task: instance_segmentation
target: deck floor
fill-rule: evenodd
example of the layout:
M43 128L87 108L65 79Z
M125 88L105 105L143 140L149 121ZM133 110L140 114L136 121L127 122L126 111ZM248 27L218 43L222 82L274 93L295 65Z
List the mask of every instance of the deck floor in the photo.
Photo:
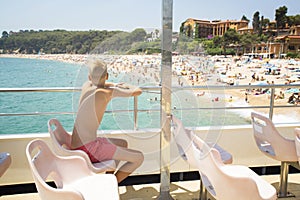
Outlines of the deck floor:
M148 184L144 185L123 186L119 187L120 196L121 200L150 200L158 198L160 184ZM180 182L175 182L171 183L170 188L170 193L174 200L195 200L199 198L199 193L200 181L184 181ZM293 193L297 197L293 198L279 198L283 200L287 199L294 200L300 200L300 174L289 174L289 180L288 191ZM28 194L21 194L5 196L1 196L0 200L40 200L37 193L30 193ZM278 188L279 175L269 175L267 176L261 176L266 180L274 186Z

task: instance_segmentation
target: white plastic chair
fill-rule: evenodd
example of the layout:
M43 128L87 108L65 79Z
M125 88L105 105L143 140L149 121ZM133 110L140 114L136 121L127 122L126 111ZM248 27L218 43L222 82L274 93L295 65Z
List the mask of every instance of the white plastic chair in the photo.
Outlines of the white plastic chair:
M267 156L271 158L281 162L281 166L280 179L279 186L278 197L288 197L295 196L287 191L288 177L289 169L289 165L293 165L295 167L299 169L298 159L296 151L295 141L284 137L280 134L270 119L258 113L252 112L251 114L254 136L257 146L261 152L262 152Z
M1 152L0 155L0 177L5 173L11 164L11 155L9 153L5 152Z
M211 147L191 131L185 130L180 120L173 117L172 120L176 123L175 128L175 139L178 143L181 150L181 154L184 154L190 164L198 169L203 183L205 187L214 198L224 200L241 199L245 200L252 199L250 200L269 199L276 199L276 192L275 188L259 176L249 168L244 166L228 164L224 164L219 151L215 148ZM200 196L200 199L206 199L206 197Z
M50 119L48 122L48 128L54 148L55 152L59 155L68 156L76 155L81 156L86 160L86 162L92 171L96 173L100 173L108 171L115 171L116 169L116 162L113 160L109 160L95 163L91 163L91 162L88 156L84 151L78 150L72 150L70 149L71 143L71 134L66 131L61 124L57 119Z
M298 158L298 162L300 166L300 128L295 128L295 141L296 149Z
M180 156L185 160L190 162L189 163L195 168L197 168L197 166L194 160L192 148L191 150L192 138L193 134L194 135L193 131L186 129L183 124L181 120L174 116L172 116L173 128L173 132L175 137L175 141L179 151ZM230 164L233 162L232 155L217 144L214 143L214 144L209 145L211 146L218 150L221 155L222 160L224 164Z
M52 152L44 141L40 140L33 140L27 145L26 154L32 173L39 196L43 200L97 200L101 199L105 200L108 199L115 200L119 199L117 178L112 174L96 174L91 171L86 164L85 160L79 156L70 156L64 157L56 155ZM53 180L57 187L58 188L53 188L46 183L47 180Z
M198 168L196 160L195 160L192 148L191 149L192 141L193 131L186 129L183 124L181 120L174 116L172 116L173 128L172 134L173 133L174 134L174 138L181 157L186 161L194 168ZM232 155L218 145L216 144L212 144L212 146L218 150L221 155L221 156L223 163L227 164L231 164L233 160L232 159ZM201 177L200 182L200 190L199 199L202 200L206 200L207 198L207 191L203 183L203 181L204 177Z
M238 199L248 200L273 199L277 199L276 194L276 189L270 184L259 176L249 168L241 165L223 164L220 153L214 148L209 147L207 144L195 135L193 138L193 143L192 147L194 152L194 155L197 159L198 168L202 177L204 177L203 182L207 189L214 198L219 199L225 200Z

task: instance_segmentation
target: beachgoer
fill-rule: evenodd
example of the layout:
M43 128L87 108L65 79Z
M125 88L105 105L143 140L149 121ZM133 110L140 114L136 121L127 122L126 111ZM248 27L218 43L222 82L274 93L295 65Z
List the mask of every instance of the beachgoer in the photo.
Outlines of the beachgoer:
M256 80L256 73L253 73L252 76L252 82L255 82Z
M116 176L119 183L127 177L142 164L144 157L140 151L129 149L127 147L127 141L122 139L101 137L97 137L97 131L109 102L116 97L128 97L141 95L142 91L140 88L130 85L122 83L118 84L106 82L108 78L107 67L106 63L98 59L92 59L88 62L89 72L89 80L82 86L82 90L80 98L79 107L72 135L71 148L85 151L89 156L92 162L98 162L106 160L116 160L117 165L120 161L124 161L124 163L115 173Z
M275 99L284 99L284 94L281 90L280 92L277 96L275 93Z
M300 91L297 95L297 97L295 97L295 104L300 104Z
M248 103L249 103L248 97L248 93L246 91L245 94L245 102Z
M294 96L294 92L288 99L288 103L293 104L295 103L296 99L295 94Z

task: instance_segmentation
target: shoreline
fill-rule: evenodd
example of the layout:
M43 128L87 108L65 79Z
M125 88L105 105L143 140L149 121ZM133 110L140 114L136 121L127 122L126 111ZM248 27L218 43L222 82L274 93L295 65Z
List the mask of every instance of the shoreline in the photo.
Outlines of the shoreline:
M235 62L233 57L229 58L219 57L215 57L214 62L213 71L210 71L209 74L203 72L200 77L200 80L196 81L190 77L195 75L187 73L186 76L181 76L189 86L206 84L206 80L208 75L218 76L223 70L227 74L231 74L230 79L234 84L241 85L258 84L262 82L260 79L264 79L264 82L267 82L275 84L287 84L288 82L287 74L290 73L287 69L291 66L300 69L300 62L290 65L289 60L285 59L252 60L251 62L244 64L246 58L242 59L238 62ZM130 59L137 58L140 63L140 66L134 66L144 68L144 72L139 68L141 73L146 76L153 72L155 80L150 80L157 82L159 78L159 73L157 70L147 71L145 65L152 58L156 59L156 65L159 65L159 60L157 61L158 56L144 55L146 56L136 55L126 55L122 56L117 56L118 60L123 59L119 62L109 63L113 69L113 73L117 74L121 71L131 72L135 69L130 62ZM267 93L263 94L255 94L257 91L252 91L247 94L248 102L245 101L245 90L225 90L224 93L226 97L232 96L233 102L239 106L269 106L270 100L270 94ZM71 54L46 54L42 55L22 54L0 54L0 58L15 58L38 59L50 60L78 64L84 64L89 55ZM285 110L293 108L276 108L274 111L274 116L293 116L292 118L300 121L300 109L294 109L290 111ZM277 94L281 91L285 94L284 98L275 100L274 105L287 105L290 94L286 93L286 89L276 89L275 94ZM189 56L173 56L173 66L179 66L189 72L188 66L192 64L190 63L179 62L180 58L184 58ZM266 75L265 66L267 64L277 66L281 71L280 75ZM219 85L227 85L221 80L215 80L211 83ZM270 109L254 109L255 112L268 113ZM254 73L260 77L259 81L251 79ZM228 99L223 99L228 105Z
M42 55L34 54L0 54L0 58L16 58L35 59L39 59L57 61L64 62L68 63L81 64L85 63L86 59L87 59L88 55L82 54L40 54Z

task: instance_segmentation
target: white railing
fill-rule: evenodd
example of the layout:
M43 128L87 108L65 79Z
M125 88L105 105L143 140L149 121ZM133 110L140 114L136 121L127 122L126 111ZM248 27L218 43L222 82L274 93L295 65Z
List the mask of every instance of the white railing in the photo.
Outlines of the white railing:
M275 105L274 96L276 88L300 88L300 84L295 84L293 85L247 85L225 86L197 86L189 87L191 86L179 87L172 87L172 93L181 90L191 90L195 91L199 90L204 91L230 90L247 89L264 89L268 88L271 90L269 102L269 105L265 106L258 105L236 106L226 106L224 103L224 106L213 107L204 107L190 108L188 107L176 108L176 110L201 110L224 109L228 110L243 109L269 109L269 116L272 120L274 108L294 108L300 106L296 104L279 105ZM43 92L80 92L82 88L72 87L60 87L50 88L44 87L46 88L0 88L0 93L20 93ZM134 97L134 105L132 109L122 110L107 110L106 113L128 112L132 112L134 117L134 129L137 129L138 112L160 112L160 109L138 109L138 97ZM0 117L11 116L20 116L43 115L61 115L76 114L76 112L67 111L55 112L37 112L15 113L2 113L0 110ZM142 91L148 93L154 92L160 95L161 91L161 86L150 86L148 87L141 87Z

